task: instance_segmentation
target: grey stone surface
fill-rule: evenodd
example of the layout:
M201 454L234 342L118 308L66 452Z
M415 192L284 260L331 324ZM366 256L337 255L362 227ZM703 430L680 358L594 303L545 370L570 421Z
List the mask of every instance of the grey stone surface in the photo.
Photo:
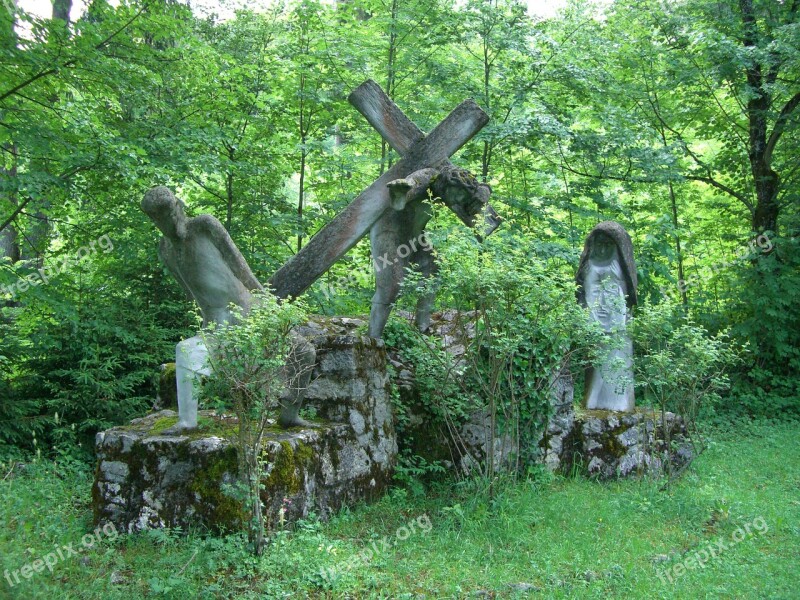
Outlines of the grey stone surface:
M637 302L637 277L631 238L621 225L612 221L605 221L594 227L587 237L576 276L578 302L590 310L591 318L605 330L606 341L601 344L602 357L598 363L588 369L586 375L584 406L589 409L599 409L631 412L635 407L633 376L633 348L627 325L631 318L631 309Z
M559 470L562 465L562 459L566 440L571 433L575 423L574 394L574 382L571 374L565 366L561 371L553 376L551 383L551 413L544 431L539 441L540 455L540 461L551 471Z
M381 342L357 335L339 335L340 329L354 329L336 318L311 324L319 352L331 360L317 364L307 403L320 416L313 429L295 428L289 430L273 427L268 433L264 451L267 466L262 499L265 505L265 516L270 526L289 523L314 512L324 518L342 506L380 497L388 487L398 451L386 371L386 354ZM99 526L111 521L119 530L130 531L161 527L204 527L215 530L236 528L243 517L240 505L223 492L224 485L236 481L238 465L235 448L230 441L238 430L235 418L202 411L199 430L168 436L162 432L177 420L176 412L166 410L133 420L130 424L103 432L96 437L97 465L93 494L94 517ZM344 388L361 392L357 395L337 393Z
M672 413L655 412L649 409L638 409L630 413L596 410L579 411L575 418L574 427L565 442L561 457L563 470L573 470L600 479L610 479L644 475L663 476L669 467L675 472L681 471L692 460L694 452L682 418Z

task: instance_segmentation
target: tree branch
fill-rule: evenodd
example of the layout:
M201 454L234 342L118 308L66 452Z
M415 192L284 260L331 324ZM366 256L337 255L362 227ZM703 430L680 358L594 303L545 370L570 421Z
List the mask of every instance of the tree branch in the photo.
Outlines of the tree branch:
M764 153L764 159L767 164L771 164L772 153L778 141L784 132L786 124L791 114L797 107L800 102L800 92L798 92L785 104L776 121L771 134L768 140Z
M0 95L0 102L12 95L16 94L18 91L43 78L56 73L61 69L73 66L79 62L81 58L77 57L66 62L61 65L44 70L24 81ZM106 46L112 40L130 26L148 7L150 3L145 3L134 16L130 19L121 27L101 42L94 46L94 50L99 50Z
M33 199L29 196L23 203L19 205L9 218L0 226L0 232L7 228L14 220L23 210L28 203Z

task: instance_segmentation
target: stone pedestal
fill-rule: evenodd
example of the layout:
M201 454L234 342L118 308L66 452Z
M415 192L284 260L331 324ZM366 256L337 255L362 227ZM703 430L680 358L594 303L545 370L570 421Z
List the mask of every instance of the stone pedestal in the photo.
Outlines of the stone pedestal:
M539 443L541 463L551 471L555 471L561 469L565 441L571 433L575 423L574 394L574 381L569 369L565 366L554 378L550 390L550 396L552 411Z
M643 475L662 476L670 466L676 472L681 470L693 459L693 450L682 417L669 412L663 413L649 409L636 409L632 414L600 410L578 410L572 431L565 443L562 455L562 470L573 471L601 479L609 479Z
M382 342L351 334L358 323L348 319L330 319L310 325L304 332L317 347L317 362L305 405L317 413L315 428L283 430L277 427L269 428L264 446L266 465L263 496L267 525L273 527L294 521L313 512L324 518L340 507L380 497L387 488L395 462L397 446L388 390L385 353ZM201 410L198 429L184 435L166 435L162 432L178 421L176 412L165 410L133 421L128 425L99 433L96 440L97 462L93 499L96 525L112 522L119 530L132 531L161 527L204 527L215 531L239 528L243 515L241 507L225 490L237 477L237 455L233 443L238 425L235 418Z

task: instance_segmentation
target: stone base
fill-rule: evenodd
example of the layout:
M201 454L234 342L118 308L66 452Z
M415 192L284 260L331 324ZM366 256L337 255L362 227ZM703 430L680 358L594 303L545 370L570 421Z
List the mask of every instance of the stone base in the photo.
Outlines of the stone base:
M561 470L565 444L572 431L575 424L575 411L573 403L574 395L574 381L568 368L564 367L553 379L550 390L550 395L552 411L539 443L540 455L539 461L550 471Z
M693 450L683 419L674 413L663 413L645 408L628 413L599 410L581 410L577 412L571 434L566 440L562 457L562 470L576 472L601 479L610 479L646 475L659 476L667 474L668 470L679 472L689 464L693 457Z
M395 461L397 447L386 372L386 355L381 342L347 333L355 327L348 319L332 319L312 324L304 333L316 344L318 360L305 403L318 415L313 429L269 427L264 445L265 470L262 496L267 527L275 527L298 520L313 512L324 519L340 507L380 497L388 487ZM96 435L97 466L93 494L95 522L101 526L111 521L119 530L128 532L161 527L203 527L213 531L240 529L244 515L241 505L228 494L228 484L236 482L238 470L237 454L233 443L239 427L236 419L201 410L198 429L182 435L164 435L164 431L177 422L177 414L166 409Z

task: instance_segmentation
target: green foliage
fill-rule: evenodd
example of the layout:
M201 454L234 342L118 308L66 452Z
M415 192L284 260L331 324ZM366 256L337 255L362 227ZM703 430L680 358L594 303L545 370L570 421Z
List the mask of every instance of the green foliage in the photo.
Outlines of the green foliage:
M409 275L405 286L415 295L434 287L442 304L452 310L448 336L464 347L464 356L455 357L443 348L435 347L429 339L396 324L386 329L387 344L397 347L409 363L415 365L424 412L443 431L456 432L468 416L484 410L490 416L491 428L496 435L509 434L517 447L527 449L517 460L526 464L538 458L538 441L551 410L550 395L557 376L574 357L574 368L579 368L599 334L575 301L573 281L560 268L558 262L550 264L537 257L535 246L522 237L508 232L500 232L479 244L471 232L455 229L433 234L434 242L439 248L439 273L434 284L427 284ZM493 477L498 467L490 456L482 467ZM453 447L459 447L458 439L453 439Z
M240 482L231 491L234 496L244 501L249 516L248 533L255 554L262 554L266 540L260 493L265 467L262 455L265 430L274 414L279 394L284 385L295 388L297 381L286 381L290 369L286 368L287 361L293 360L292 353L298 342L290 333L293 327L307 320L306 312L299 303L281 302L268 291L253 294L253 305L246 316L239 307L233 307L236 323L214 324L202 335L210 352L209 361L212 371L209 381L203 386L203 395L214 399L221 409L233 412L238 421L238 434L235 441L238 458ZM275 466L275 475L280 476L283 469L294 468L291 446L286 442L281 455L288 464Z
M414 365L415 385L421 407L425 412L441 422L449 420L460 421L464 419L479 406L471 395L465 391L458 381L462 375L456 360L450 353L435 344L432 338L422 335L413 325L394 315L387 324L383 338L388 347L397 350L406 364ZM409 418L409 407L398 401L395 405L398 421L398 432L404 432Z
M735 273L734 285L737 292L732 299L735 303L731 316L734 322L732 329L733 334L750 345L752 360L745 376L736 382L735 392L741 401L728 408L734 413L774 417L797 418L800 414L800 380L797 375L800 370L800 329L797 325L800 321L800 243L797 238L773 238L774 251L768 254L760 253L754 256L751 265L744 266Z
M88 452L97 431L128 421L149 409L155 397L155 379L158 365L174 356L174 339L185 330L185 307L177 302L174 295L159 289L164 282L160 275L143 269L141 264L125 264L131 253L124 243L118 243L115 253L97 253L79 263L71 263L63 273L20 296L21 306L2 308L9 360L3 362L2 384L8 392L8 401L0 404L0 439L29 451L33 449L33 433L37 434L40 448L64 451L82 446ZM109 285L112 275L127 277L125 286L115 287ZM62 257L74 256L74 248L64 248ZM159 305L151 306L151 297L164 299Z
M683 314L679 306L672 303L665 303L658 305L645 305L638 308L631 330L635 346L635 358L634 365L636 386L641 390L637 401L650 403L662 411L671 411L681 415L686 420L691 432L695 430L698 418L711 414L730 384L728 374L731 368L740 362L743 349L731 340L727 332L720 332L712 336L705 329Z

